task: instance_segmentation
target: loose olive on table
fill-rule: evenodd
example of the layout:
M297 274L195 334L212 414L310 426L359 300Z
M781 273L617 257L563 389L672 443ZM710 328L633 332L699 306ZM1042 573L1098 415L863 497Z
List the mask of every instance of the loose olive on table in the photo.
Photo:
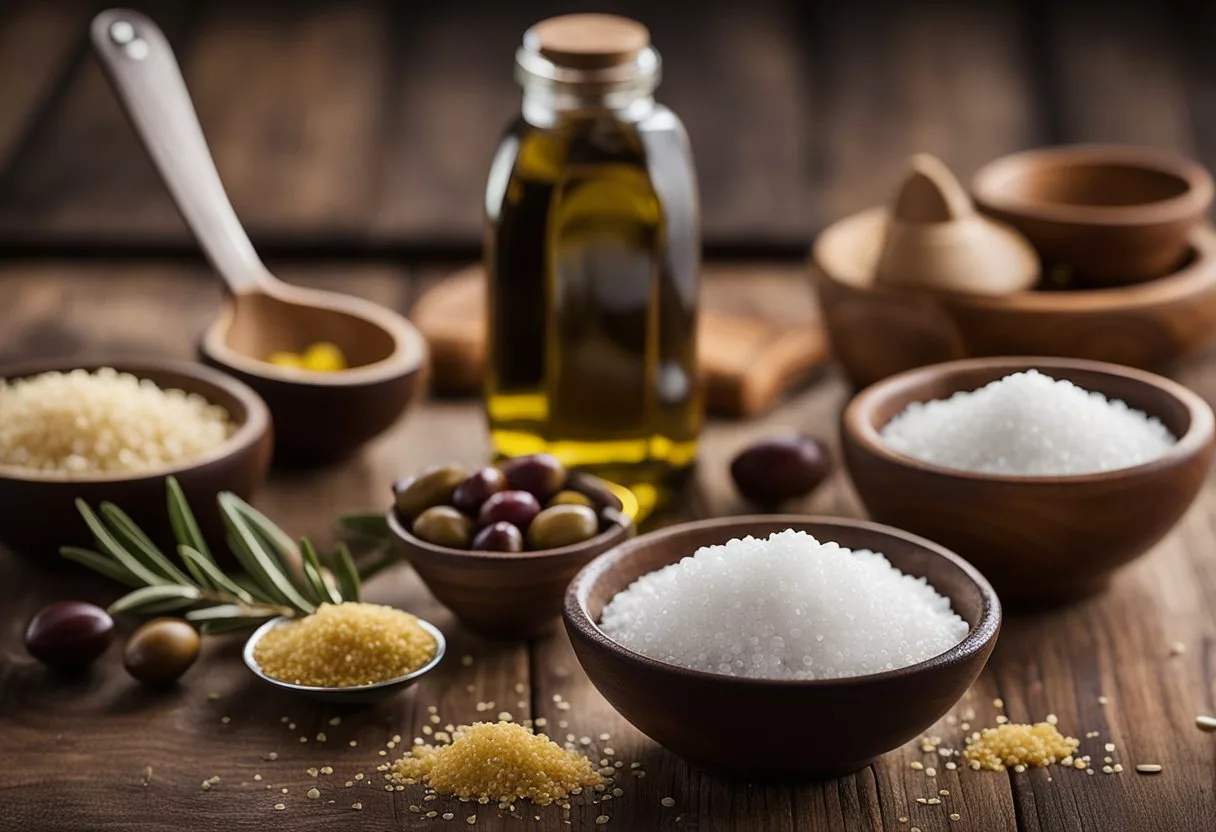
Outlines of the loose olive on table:
M94 605L81 602L64 601L51 604L39 611L30 621L25 632L25 645L30 654L45 665L57 669L68 669L85 667L102 655L114 639L114 623L106 611Z
M200 654L201 640L198 633L186 620L172 618L157 618L143 624L132 633L124 648L124 667L133 678L147 685L166 685L175 681L190 668Z
M615 525L630 527L630 520L620 511L622 505L607 483L585 473L569 471L550 454L535 454L506 461L499 466L487 466L471 472L459 465L433 466L394 484L395 512L418 539L447 548L510 552L558 548L583 542Z
M763 507L773 507L785 501L808 495L822 483L831 470L831 458L825 444L810 436L796 435L768 438L749 446L733 459L729 470L740 494Z

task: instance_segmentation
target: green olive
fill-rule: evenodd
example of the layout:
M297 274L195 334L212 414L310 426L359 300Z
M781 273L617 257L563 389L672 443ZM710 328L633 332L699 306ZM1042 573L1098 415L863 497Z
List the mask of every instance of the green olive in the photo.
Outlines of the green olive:
M604 479L581 471L570 471L565 484L565 489L583 494L589 498L594 506L612 507L619 510L623 508L620 498L610 489Z
M551 549L576 544L594 537L598 532L598 518L596 512L586 506L576 505L557 505L546 509L538 514L528 528L527 535L528 548L532 550Z
M550 507L558 505L577 505L595 509L595 504L587 495L571 490L564 490L559 492L549 500L548 505Z
M451 506L434 506L421 513L414 522L412 529L414 535L423 540L441 546L462 549L468 548L472 537L473 527L472 520Z
M395 507L399 516L408 522L412 521L429 508L451 502L454 490L470 474L463 466L453 465L427 467L411 477L400 480L392 486L395 496Z
M201 640L195 628L182 619L168 618L156 618L144 624L134 631L126 643L124 651L124 666L132 677L147 685L164 685L176 681L196 660L200 652Z

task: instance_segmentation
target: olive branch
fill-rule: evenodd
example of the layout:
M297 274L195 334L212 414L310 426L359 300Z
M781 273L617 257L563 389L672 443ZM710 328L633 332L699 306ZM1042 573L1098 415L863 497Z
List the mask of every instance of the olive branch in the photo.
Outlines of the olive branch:
M155 614L184 611L185 618L199 625L202 632L211 634L246 629L278 616L296 617L313 613L320 604L359 601L361 582L395 562L382 516L372 514L350 515L339 519L336 530L342 539L335 552L323 558L306 537L297 542L260 512L232 492L222 492L216 497L227 534L227 545L244 574L227 574L219 565L203 537L179 483L172 476L166 479L168 514L176 542L177 562L165 555L123 510L105 501L95 511L81 498L75 504L93 535L96 550L65 545L59 554L134 589L109 606L109 613ZM359 547L364 566L359 568L350 546Z

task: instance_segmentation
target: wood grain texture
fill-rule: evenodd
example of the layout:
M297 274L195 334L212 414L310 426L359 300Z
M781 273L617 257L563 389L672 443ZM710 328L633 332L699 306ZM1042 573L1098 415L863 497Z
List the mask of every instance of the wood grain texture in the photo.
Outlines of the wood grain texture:
M1039 127L1021 7L1011 2L972 4L886 4L871 1L859 7L813 3L806 26L815 34L811 56L819 112L815 114L814 151L815 226L821 227L847 214L890 201L905 170L905 158L919 151L939 156L963 182L987 160L1035 143Z
M379 186L376 159L382 136L383 103L389 87L390 51L398 47L389 40L386 5L369 2L333 4L256 4L225 2L209 4L196 26L184 72L219 169L242 221L258 236L350 237L363 235Z
M165 1L141 7L167 31L179 55L201 122L238 213L259 242L346 246L475 246L480 242L485 175L501 132L518 111L521 91L513 79L513 54L527 26L554 11L546 6L473 1L462 12L372 0L355 3L245 4L219 0L178 3ZM617 11L645 18L667 63L659 97L686 121L698 159L707 237L720 244L800 246L810 232L809 108L808 74L797 34L799 22L781 3L765 0L758 11L721 3L708 15L694 3L654 4L620 0ZM79 61L47 118L32 121L24 116L43 87L38 69L3 92L13 103L14 125L0 133L27 150L0 183L0 239L11 243L190 247L188 237L90 57ZM72 43L84 20L60 13L47 36ZM47 23L10 16L0 35L15 39ZM37 63L55 63L39 53Z
M22 138L30 132L43 107L49 106L60 83L83 44L85 27L90 9L96 4L86 1L49 4L27 0L8 4L0 12L0 102L0 171L16 150Z
M98 65L84 50L84 21L78 21L83 59L74 64L74 74L46 116L34 123L22 142L22 151L10 160L0 179L0 234L23 240L72 238L96 240L101 236L144 240L162 238L167 234L184 240L184 228L157 174L131 130ZM147 14L156 20L172 41L177 41L187 27L192 4L161 0L142 5Z
M943 760L911 743L852 776L796 786L727 781L693 770L633 730L589 685L561 631L526 643L490 644L464 631L405 568L390 571L370 584L371 598L407 607L437 623L449 637L449 660L411 691L364 712L322 708L258 687L239 663L235 644L216 641L182 688L159 695L133 687L119 668L116 647L85 681L56 682L26 656L19 641L27 616L51 598L111 599L118 591L78 574L55 576L0 553L0 754L23 761L0 771L0 830L263 830L430 828L421 811L453 811L456 824L476 811L479 829L592 829L599 813L610 816L609 829L798 830L977 830L1201 829L1216 809L1212 780L1216 746L1192 725L1196 713L1216 711L1211 645L1216 642L1216 567L1209 555L1216 526L1216 483L1210 477L1198 504L1155 551L1118 575L1106 595L1050 615L1010 616L989 668L947 717L926 732L960 748L965 716L972 730L994 724L998 695L1012 719L1040 719L1052 712L1098 764L1098 773L1053 769L1006 775L945 770ZM417 789L389 795L377 777L378 750L395 734L421 737L433 704L443 724L486 718L488 702L518 718L543 717L552 736L588 738L593 756L624 762L620 795L596 804L576 803L568 818L552 807L512 820L484 807L422 799ZM0 270L0 302L15 315L3 338L4 355L84 354L114 344L185 356L213 312L219 293L200 267L152 261L101 266L12 263ZM357 459L330 470L276 475L257 503L294 533L324 539L337 513L388 504L390 480L406 469L453 460L474 465L488 454L482 418L476 403L438 401L419 408ZM772 431L796 427L834 441L845 384L833 373L762 419L745 423L709 422L691 506L702 516L746 513L725 472L730 457L745 443ZM343 287L403 310L412 296L396 270L309 264L275 267L288 279L319 288ZM771 278L758 287L712 283L709 291L748 297L755 306L792 310L811 301L802 280ZM839 470L818 492L788 509L859 517L861 508ZM1216 355L1186 364L1179 378L1210 401L1216 400ZM722 713L744 743L752 732L782 730L761 713ZM1106 741L1117 745L1111 756L1128 769L1115 776L1100 773ZM1161 762L1166 771L1151 779L1130 772L1136 762ZM914 760L937 769L933 779L909 766ZM326 765L336 772L312 778L305 770ZM199 784L214 774L222 780L208 793ZM314 802L303 795L315 782L323 796ZM917 804L945 789L941 805ZM1170 655L1175 640L1187 651Z

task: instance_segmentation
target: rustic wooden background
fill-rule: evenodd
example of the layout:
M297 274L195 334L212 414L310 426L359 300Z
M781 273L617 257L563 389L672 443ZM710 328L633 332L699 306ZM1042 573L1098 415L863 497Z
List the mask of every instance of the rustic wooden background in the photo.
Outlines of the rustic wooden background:
M1054 769L1005 774L953 772L912 744L849 778L796 786L727 782L691 770L628 727L588 685L562 632L524 644L492 644L465 633L404 568L374 581L371 596L417 611L449 633L451 659L411 692L364 712L322 709L265 690L238 664L236 643L217 641L177 690L142 691L123 675L116 647L85 680L54 680L23 653L20 632L32 611L56 597L113 598L114 590L85 576L56 573L35 557L0 551L0 831L411 829L464 823L474 807L384 791L374 772L387 739L419 735L431 705L456 724L485 716L476 704L547 720L550 733L591 737L596 752L641 765L646 777L622 775L619 798L512 818L476 806L477 829L575 829L656 830L1201 830L1216 829L1216 738L1193 728L1194 715L1216 710L1216 491L1214 480L1177 531L1152 554L1122 573L1106 596L1059 612L1009 617L993 660L972 692L934 732L956 746L969 709L974 727L994 724L996 696L1014 721L1055 715L1097 763L1098 774ZM650 24L668 65L661 95L689 124L700 170L710 259L734 256L732 268L707 267L706 303L809 322L814 303L798 262L813 231L841 214L882 200L909 151L935 151L964 175L996 155L1035 144L1081 140L1130 141L1176 148L1216 166L1216 8L1212 4L910 3L638 2L594 4L636 14ZM177 48L222 174L243 219L286 280L354 292L405 312L424 288L476 254L483 173L501 125L517 105L510 56L522 29L558 3L257 3L137 3L163 24ZM83 31L95 3L0 1L0 360L118 350L188 356L221 297L84 46ZM354 461L326 472L275 476L257 503L293 532L322 538L337 512L385 504L389 480L426 463L484 459L484 428L476 401L430 400ZM830 371L761 420L709 424L689 512L704 516L744 512L724 473L730 456L754 437L789 426L834 439L846 385ZM799 509L857 517L862 511L842 471ZM1175 369L1178 378L1216 402L1216 356L1208 354ZM760 714L723 714L740 735L783 729ZM1151 779L1130 772L1136 762L1161 762L1166 771ZM1124 773L1100 773L1107 741ZM936 767L936 779L909 767L914 760ZM943 790L942 805L917 804Z
M203 125L236 207L258 242L291 253L304 249L393 255L476 248L484 175L500 131L519 104L512 71L513 51L528 23L559 9L613 9L645 19L666 62L659 96L679 113L690 130L701 176L707 239L713 249L796 255L813 230L847 212L884 200L906 154L921 150L938 153L964 177L995 156L1023 147L1065 141L1128 141L1175 147L1216 165L1215 4L1093 1L850 2L574 0L568 3L473 0L441 4L364 0L282 3L235 0L155 0L135 4L158 20L177 49ZM51 253L124 247L188 252L189 237L85 47L83 29L96 0L0 1L0 247Z

